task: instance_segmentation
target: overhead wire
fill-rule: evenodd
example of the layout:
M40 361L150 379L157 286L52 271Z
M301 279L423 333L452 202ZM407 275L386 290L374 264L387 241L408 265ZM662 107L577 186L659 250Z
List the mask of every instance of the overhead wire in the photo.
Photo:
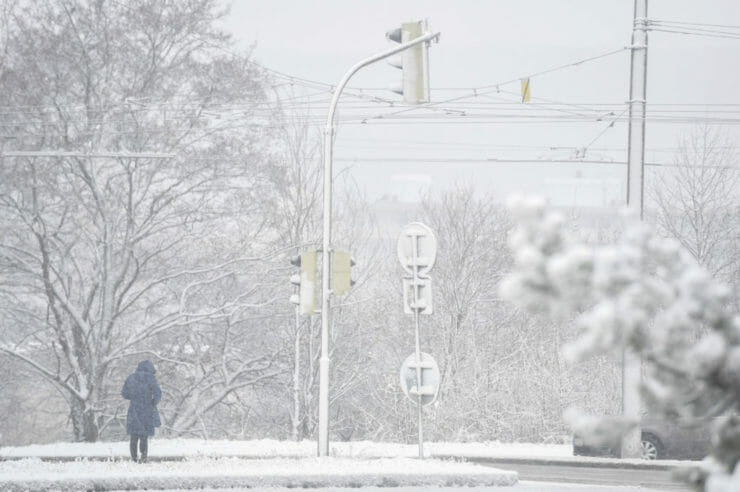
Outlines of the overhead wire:
M739 39L740 41L740 36L734 36L719 34L715 34L695 32L688 31L684 30L666 29L656 28L652 27L647 29L648 31L655 32L673 33L678 34L698 36L717 38L732 39Z
M452 102L495 92L500 92L500 87L511 83L518 82L523 79L530 78L550 73L570 67L577 66L583 63L613 55L628 49L624 47L621 48L579 60L522 76L496 83L477 87L472 89L468 94L451 98L437 102L432 102L399 110L392 114L397 114L431 108Z
M486 94L478 92L493 88L499 88L504 85L519 81L523 78L532 78L613 55L630 48L623 47L617 49L532 73L500 82L472 88L461 88L469 93L466 95L423 105L407 107L397 112L417 111L459 100ZM286 81L290 84L296 84L306 87L321 88L320 94L330 94L335 86L327 83L285 73L265 65L255 60L250 60L250 63L269 73ZM674 24L689 26L700 26L698 27L688 27L685 29L701 30L705 27L732 29L740 29L738 26L719 24L707 24L657 19L650 19L649 24L669 25ZM347 94L360 99L366 99L372 102L393 105L400 104L393 100L372 95L366 95L361 92L375 89L349 86ZM213 46L233 56L241 56L232 50L221 46ZM459 88L434 88L438 91L457 90ZM705 30L708 34L721 31ZM58 110L54 107L46 107L51 110ZM260 104L269 104L267 101Z
M518 81L523 77L517 77L499 83L464 89L467 94L423 105L406 107L397 111L398 102L364 92L372 89L357 87L350 87L346 95L350 98L344 105L350 109L339 116L339 122L347 124L365 124L370 120L385 124L399 124L410 121L416 124L459 124L463 118L465 124L538 123L601 121L615 114L607 107L563 102L540 98L533 98L536 102L522 104L518 101L508 101L492 93L519 96L516 92L501 90L501 86ZM178 107L175 102L125 101L131 105L120 109L119 113L150 113L157 110L170 113L161 119L165 122L193 119L193 114L188 112L195 108L205 110L198 117L204 121L214 117L212 113L233 112L249 109L252 116L269 116L271 121L267 124L224 125L228 129L250 126L272 127L279 124L282 117L271 112L277 110L291 111L300 109L309 110L328 103L333 85L287 74L253 61L256 66L288 83L283 85L299 85L315 92L289 97L279 97L275 100L237 103L229 102L210 105L206 108L198 107L199 101L191 101ZM676 109L652 109L660 105L649 105L647 121L669 123L698 122L736 124L739 119L730 117L719 118L707 116L707 110L686 110L687 104L665 105ZM629 48L625 47L532 73L524 77L535 77L613 55ZM377 108L377 104L386 105L386 111L369 117L350 112ZM622 121L625 109L584 148L589 147L617 122ZM711 110L714 115L725 114L731 116L740 110ZM410 115L406 113L420 110L429 110L442 115L424 114ZM105 124L126 123L126 120L116 120L108 118L99 122ZM69 118L68 122L96 123L94 120ZM308 115L302 121L321 121L323 117ZM506 107L507 113L491 112L488 108ZM33 122L37 126L56 126L54 122ZM25 114L14 108L16 113L0 110L0 114ZM623 108L625 103L608 103L614 108ZM563 113L567 115L537 114L547 111ZM5 127L18 127L17 123L0 124ZM132 132L109 132L108 135L127 134ZM483 98L502 99L499 101L482 101ZM704 113L704 116L689 116L689 113ZM440 88L434 90L459 90L456 88ZM78 108L90 113L81 104ZM61 109L46 107L52 112ZM696 105L706 107L710 105Z
M168 111L184 111L199 107L203 100L189 98L189 102L176 103L172 101L165 101L142 103L130 103L134 106L141 106L136 108L125 109L121 107L124 103L120 103L118 112L145 112L154 109L164 109ZM77 105L60 105L56 107L41 105L0 106L0 114L4 115L19 114L36 114L41 111L73 110L89 112L83 104ZM709 108L714 107L739 108L727 111L733 112L740 111L740 102L714 103L660 103L648 102L647 106L654 111L666 107ZM537 102L528 102L525 106L518 100L496 100L486 101L482 98L471 101L466 101L465 104L472 105L508 106L515 107L525 110L529 107L536 106ZM586 110L605 110L610 107L623 107L625 102L596 102L592 101L577 103L561 102L542 99L554 103L577 107L582 107ZM213 111L217 109L236 110L254 105L270 107L275 103L255 101L256 102L226 103L214 103L206 109ZM313 99L299 105L314 104L330 100L328 98L320 100ZM354 101L350 99L347 104L356 105L368 101L362 100ZM291 98L296 101L302 101L307 96L297 95ZM317 91L309 96L329 94L325 91ZM109 111L105 109L89 109L91 113ZM39 111L23 111L18 109L35 109ZM532 97L535 101L542 98ZM508 94L517 94L508 90ZM375 107L370 105L361 107ZM474 90L468 87L467 91ZM290 99L281 99L285 101Z
M334 162L349 162L359 164L363 163L386 164L392 164L400 162L416 162L428 164L473 163L482 163L494 165L499 164L542 164L546 165L561 164L575 164L621 166L627 166L627 161L605 160L562 158L554 159L488 158L450 158L428 157L402 157L392 156L355 158L340 156L334 158ZM188 158L194 161L217 162L242 162L243 159L231 156L193 156ZM645 167L680 167L681 164L666 162L645 162ZM728 165L709 165L708 168L717 168L740 171L740 166Z
M374 121L380 125L400 125L412 123L416 125L480 125L519 124L539 125L593 123L597 118L566 114L471 113L467 112L463 115L445 115L444 117L419 114L398 115ZM71 134L78 138L89 135L110 136L130 135L141 133L139 129L126 130L116 129L96 129L89 132L81 123L77 129L69 121L63 122L73 129L66 133L53 133L43 128L52 129L59 127L62 123L57 121L42 121L36 122L12 123L8 122L0 124L0 128L5 128L3 135L7 138L19 138L25 136L65 137ZM288 120L284 117L272 118L265 116L261 120L253 118L246 122L242 117L210 119L202 121L210 126L203 127L203 131L226 131L247 128L280 128ZM740 117L681 115L652 115L648 114L645 120L653 124L691 124L695 123L733 125L740 125ZM189 123L190 119L186 117L169 117L160 126L149 128L146 133L155 134L169 134L194 131L190 126L177 127L177 122ZM344 113L340 118L341 123L347 125L367 124L364 113ZM300 121L308 123L321 123L324 116L314 115L293 116L291 121ZM102 120L90 122L96 125L122 126L131 121ZM614 124L627 121L624 113L611 119L608 126L594 138L599 137ZM175 123L174 127L166 123Z
M611 128L613 128L615 124L629 109L629 107L627 107L618 115L611 120L609 124L604 127L601 132L598 133L587 145L582 148L584 153L597 141Z
M717 38L736 39L740 39L740 26L717 24L713 24L695 23L657 19L650 19L646 22L647 30L651 31L680 34L698 36Z
M560 65L541 71L531 73L522 77L519 77L506 81L479 87L479 90L500 86L519 81L525 78L531 78L543 75L571 67L577 66L587 62L607 57L624 51L630 48L627 47L623 47L597 55Z
M339 115L338 121L343 124L366 124L370 119L382 124L503 124L539 124L597 122L613 116L608 123L582 150L587 150L618 122L626 121L624 103L590 104L561 102L533 96L534 102L523 104L519 101L503 99L499 94L519 97L517 92L502 90L501 87L517 82L524 78L533 78L613 55L629 49L625 47L501 82L470 88L440 87L432 91L462 91L466 94L422 105L396 108L404 103L370 93L380 89L349 86L344 92L348 99L343 104L348 110ZM287 86L299 86L313 92L265 101L252 101L240 103L227 102L206 107L207 112L233 112L249 109L258 117L262 111L311 109L328 104L334 85L283 73L254 61L250 62L285 82L272 86L276 91ZM655 123L681 123L689 121L740 123L740 118L687 117L689 113L707 113L706 109L688 110L684 108L699 106L706 108L714 105L704 104L665 104L648 104L648 121ZM367 162L414 161L429 163L442 162L533 163L627 164L622 162L580 159L531 159L417 158L393 157L348 159L338 156L337 161ZM161 102L147 101L141 108L129 107L119 112L150 113L157 110L170 112L166 121L185 120L193 116L186 112L198 107L200 101L192 101L184 106L171 101ZM718 37L735 37L733 33L715 31L704 27L730 27L694 24L699 28L679 28L666 24L657 24L657 28L651 30ZM282 119L279 115L271 115L270 122L237 124L235 120L225 120L224 131L253 126L265 128L279 127ZM377 108L378 103L386 106L386 113L368 117L356 112ZM323 122L323 116L308 116L297 118L309 122ZM124 131L114 132L104 131L103 135L113 136L137 133ZM710 113L734 115L740 111L723 109ZM172 128L160 128L148 133L170 133ZM408 114L425 109L433 114ZM615 116L608 111L622 108L622 112ZM117 120L104 120L105 124L116 124ZM740 109L740 104L721 104L725 107L736 106ZM554 151L561 148L546 147L542 150ZM495 113L503 107L508 113ZM563 113L559 115L537 113L548 112ZM50 111L58 111L57 107L50 107ZM658 163L646 163L647 165L665 165ZM206 114L201 119L209 119L210 115ZM619 149L592 149L623 151ZM203 157L194 157L198 160L208 159ZM7 114L0 107L0 114ZM87 110L81 104L79 110ZM173 112L182 113L176 117Z
M348 149L365 148L363 144L367 144L368 148L377 148L380 143L383 148L404 149L459 149L475 151L491 151L500 150L513 152L528 151L547 151L572 150L578 148L573 146L534 145L485 143L443 140L392 139L380 138L366 138L346 137L336 144L336 148L342 148L346 146ZM646 152L657 153L674 153L687 150L680 147L646 147ZM626 144L622 146L610 146L590 147L591 150L603 152L621 152L627 149ZM718 149L735 149L733 145L717 146Z
M740 30L740 25L715 24L690 22L669 20L663 19L650 19L650 22L675 24L691 26L710 27L725 28L736 29Z
M732 36L736 36L740 35L740 31L733 32L729 31L722 31L714 29L695 28L681 27L675 26L668 24L659 23L651 22L649 26L657 25L662 27L674 29L682 29L694 32L716 34L720 35L724 34Z

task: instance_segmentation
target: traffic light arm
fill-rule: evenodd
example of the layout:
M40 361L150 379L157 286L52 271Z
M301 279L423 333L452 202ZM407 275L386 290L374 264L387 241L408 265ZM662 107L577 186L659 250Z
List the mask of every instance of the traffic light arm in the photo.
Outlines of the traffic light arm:
M377 54L360 61L350 68L344 75L335 89L332 100L330 104L329 112L327 120L327 128L333 128L333 123L336 106L343 90L353 75L362 68L369 65L394 55L419 44L440 38L440 32L426 34L388 50Z
M344 75L334 91L329 108L324 136L324 173L323 196L323 238L321 330L321 348L319 364L319 403L318 456L327 456L329 448L328 437L329 349L330 303L330 268L329 253L331 249L332 172L334 125L335 110L342 92L352 76L362 68L422 43L428 42L439 37L441 32L427 34L360 61L351 67Z

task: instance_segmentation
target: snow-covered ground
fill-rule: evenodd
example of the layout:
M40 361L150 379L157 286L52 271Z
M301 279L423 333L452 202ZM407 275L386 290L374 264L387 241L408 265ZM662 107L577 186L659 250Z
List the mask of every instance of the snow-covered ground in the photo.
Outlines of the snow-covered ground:
M189 439L155 439L150 442L150 457L166 459L141 465L128 460L128 442L64 443L0 448L0 482L0 490L105 490L145 488L178 489L233 487L247 488L278 487L413 487L419 490L440 486L511 486L517 483L517 473L479 465L435 458L433 456L463 456L485 458L557 459L562 460L573 459L571 445L555 445L489 442L475 443L425 443L425 460L417 460L418 445L361 441L331 443L329 458L316 458L316 441L295 442L270 440L234 441L212 441ZM524 482L515 486L514 490L548 490L547 486ZM587 490L575 487L561 490Z
M431 458L436 455L532 457L565 457L571 454L570 446L499 443L425 443L425 454L430 458L418 461L418 445L369 442L331 442L330 458L315 458L317 446L315 441L296 442L269 440L235 441L155 438L150 441L150 458L185 458L172 461L151 461L145 465L136 464L128 460L128 442L64 443L0 448L0 478L0 490L94 489L99 490L146 488L263 487L451 486L510 486L517 482L517 473L473 464ZM40 458L63 458L65 462L45 461Z
M266 439L245 441L181 439L163 439L151 438L149 445L151 456L204 456L215 457L232 456L256 458L277 457L312 457L316 455L317 445L315 441L292 442ZM568 457L572 455L572 445L488 442L472 443L440 443L424 443L425 455L444 455L490 457ZM128 456L128 441L114 442L78 443L58 443L17 447L0 447L0 457L102 457L115 458ZM354 441L352 442L330 442L330 455L337 457L371 458L390 457L418 457L418 446L414 444L382 443L367 441Z
M181 461L173 461L139 464L128 461L111 461L85 460L70 462L44 462L37 458L32 458L0 462L0 489L7 491L35 490L114 490L179 488L186 489L244 487L303 487L430 486L510 486L517 482L517 473L473 464L431 459L393 458L366 459L340 457L318 458L278 458L268 459L212 458L196 457Z

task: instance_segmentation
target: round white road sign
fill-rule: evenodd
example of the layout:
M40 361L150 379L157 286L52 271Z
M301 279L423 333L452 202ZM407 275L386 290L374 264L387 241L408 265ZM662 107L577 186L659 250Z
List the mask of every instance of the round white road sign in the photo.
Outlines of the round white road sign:
M440 382L440 374L438 366L433 357L427 353L421 352L421 391L417 390L416 353L412 353L402 364L400 372L400 382L402 390L411 401L418 404L419 400L419 393L421 393L421 401L422 405L427 405L431 403L435 400L438 393Z
M418 266L418 273L423 275L429 272L433 266L436 258L437 246L437 242L433 232L429 227L422 223L418 222L413 222L406 225L399 236L397 246L397 252L399 260L405 271L412 274L414 265Z

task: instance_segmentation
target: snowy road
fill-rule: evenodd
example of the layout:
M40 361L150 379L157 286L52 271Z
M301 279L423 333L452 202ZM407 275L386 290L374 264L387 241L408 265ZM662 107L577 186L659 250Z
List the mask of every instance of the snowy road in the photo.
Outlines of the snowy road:
M675 492L684 492L694 490L690 487L675 481L668 470L630 469L607 467L596 467L568 466L557 464L549 463L544 465L524 464L518 464L496 465L517 472L522 483L531 483L548 482L551 488L555 483L570 484L574 483L606 487L594 490L621 490L632 490L624 487L643 487L638 490L657 490ZM524 490L540 490L536 488L531 489L525 488ZM548 490L562 490L552 488ZM538 482L529 482L534 480Z
M378 487L365 487L359 490L367 492L428 492L432 491L447 492L660 492L673 491L673 489L655 489L636 486L610 486L587 484L571 484L528 481L523 481L511 487L442 487L438 488L422 487L400 487L396 488ZM261 489L228 489L232 492L296 492L296 489L286 488L265 488ZM356 492L358 488L325 488L321 489L308 489L311 490L333 492ZM223 492L223 490L215 489L205 489L198 492ZM159 492L186 492L180 489L172 489ZM686 489L675 489L682 491Z

